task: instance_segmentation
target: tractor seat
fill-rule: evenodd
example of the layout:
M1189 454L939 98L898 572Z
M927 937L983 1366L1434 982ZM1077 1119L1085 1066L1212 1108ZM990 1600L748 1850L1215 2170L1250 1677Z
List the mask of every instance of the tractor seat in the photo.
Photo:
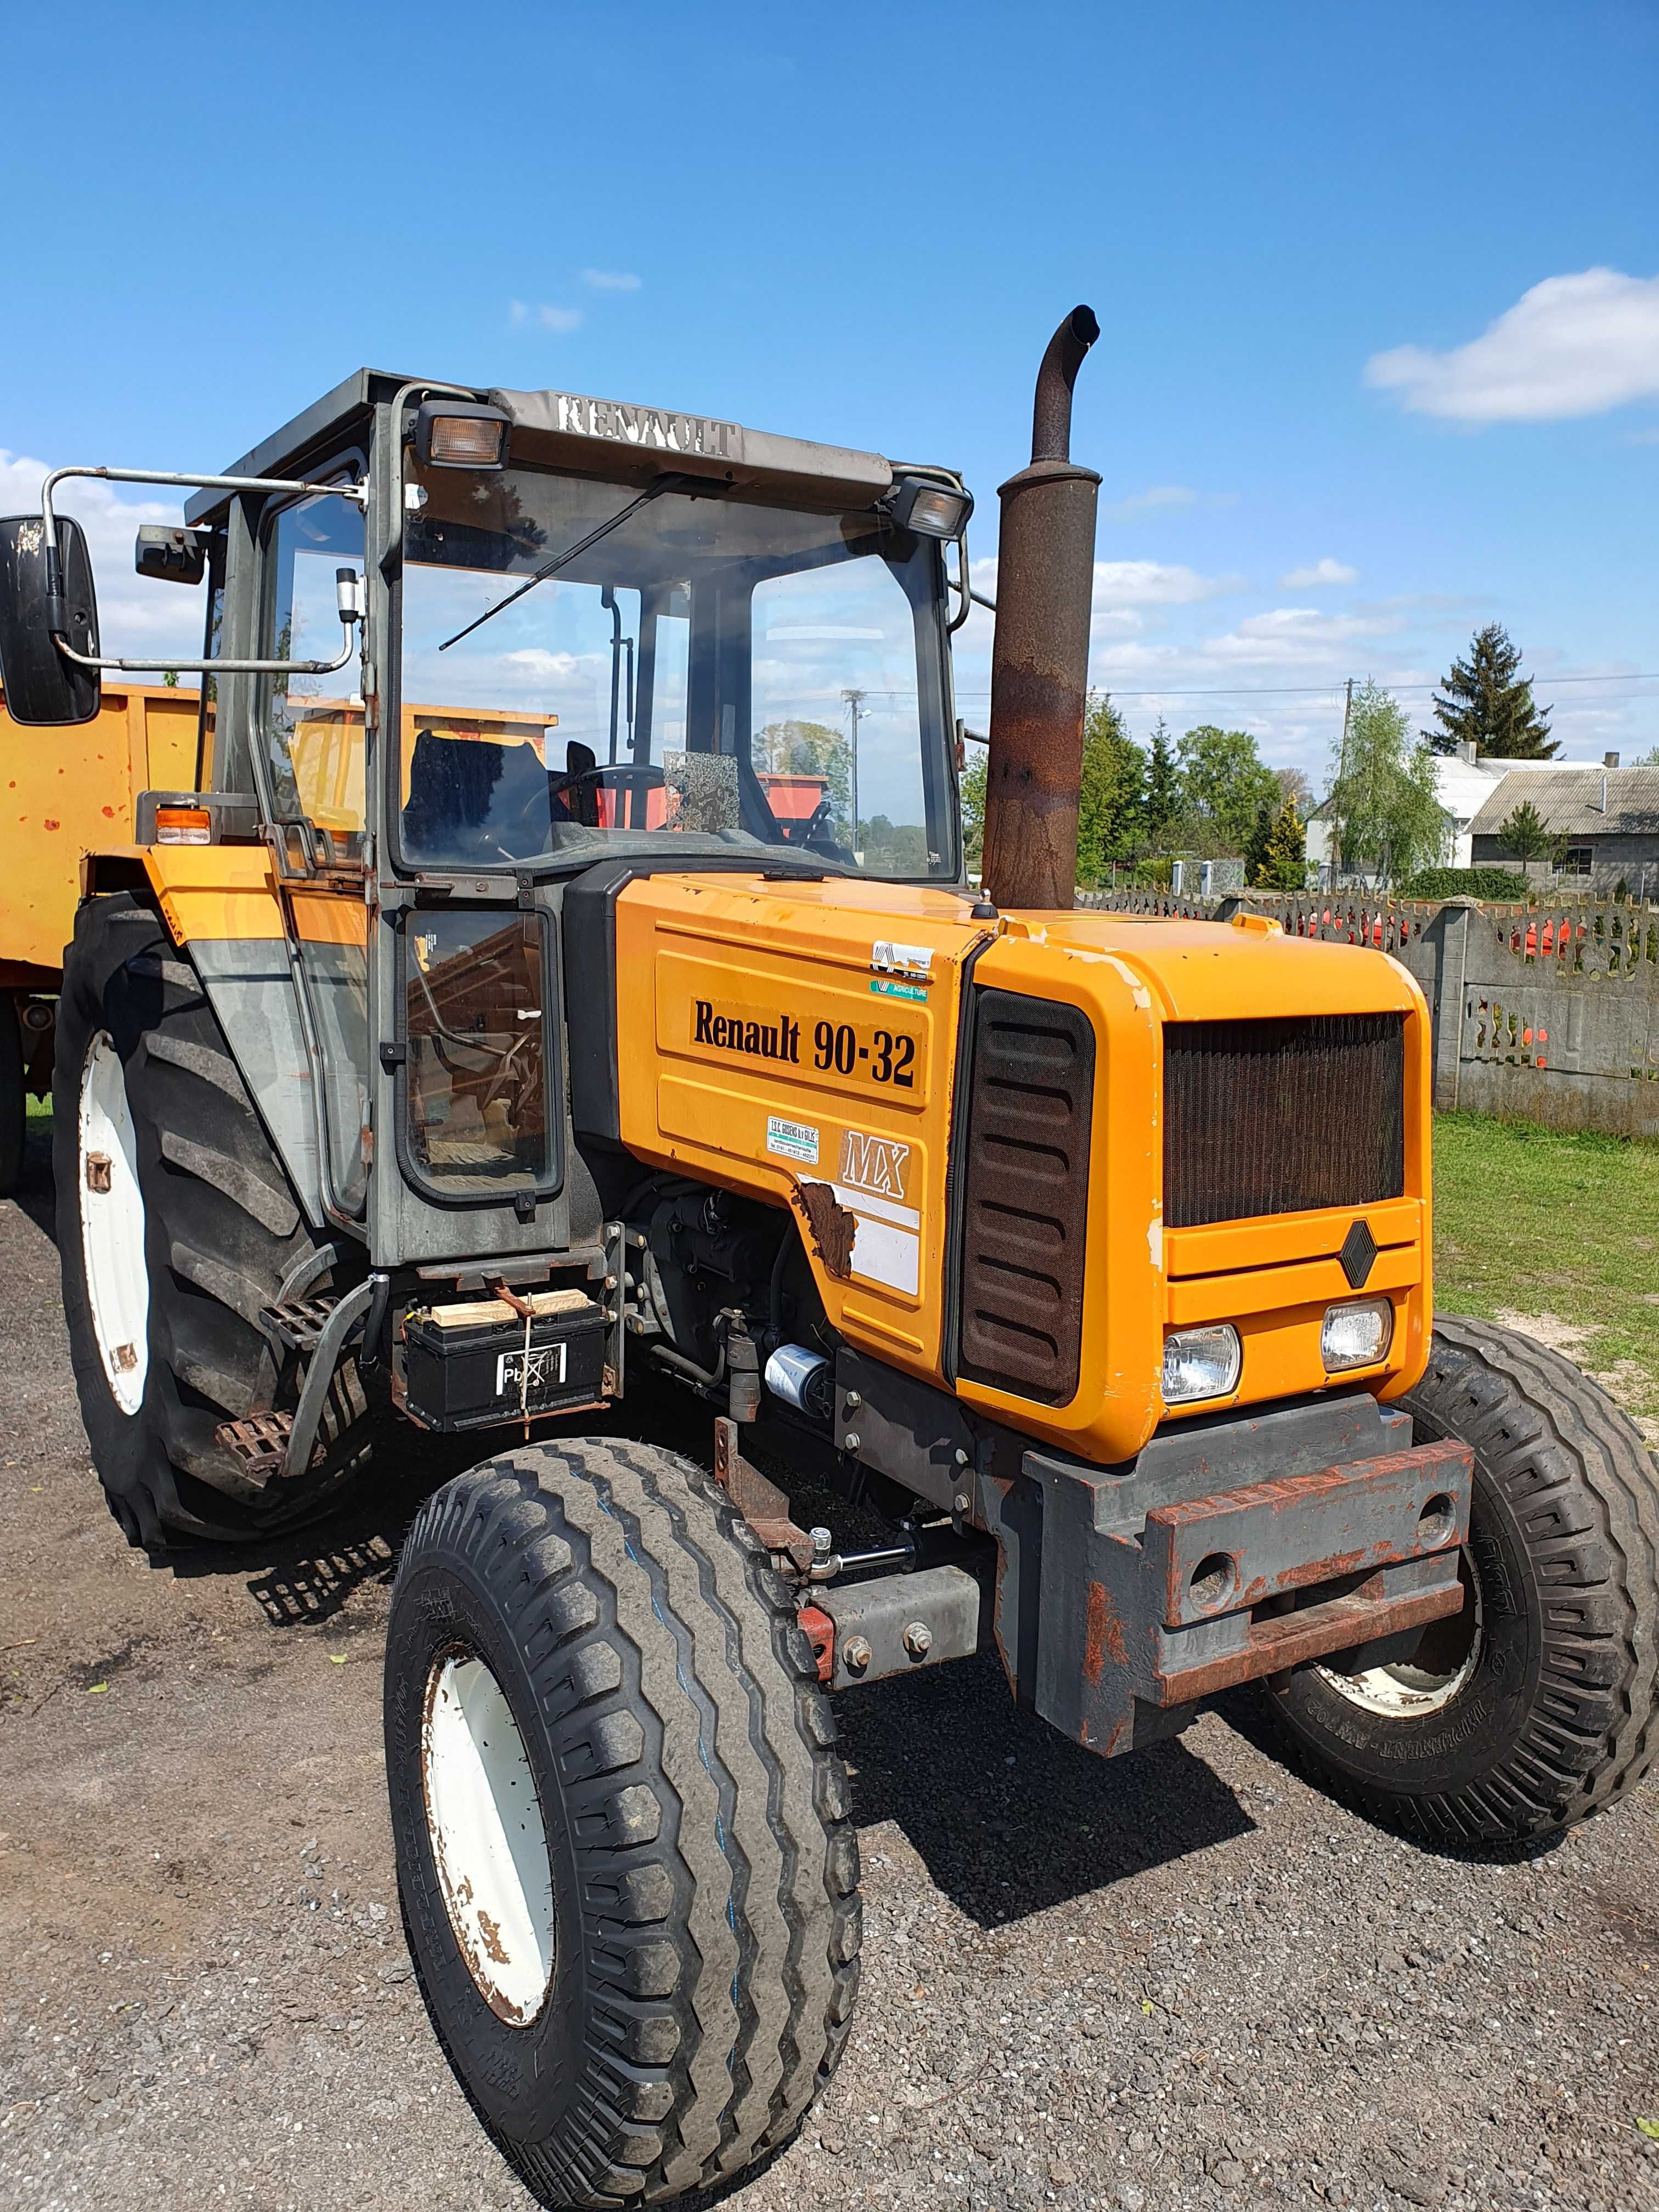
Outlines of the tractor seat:
M417 732L410 762L409 797L403 810L404 844L410 859L422 860L525 857L546 850L550 813L547 771L533 745L457 738L428 728Z

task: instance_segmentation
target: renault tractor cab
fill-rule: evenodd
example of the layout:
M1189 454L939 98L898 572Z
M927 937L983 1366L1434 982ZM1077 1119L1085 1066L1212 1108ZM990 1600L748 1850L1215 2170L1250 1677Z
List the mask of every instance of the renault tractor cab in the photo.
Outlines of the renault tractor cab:
M195 486L182 528L140 531L139 573L209 587L204 657L165 665L203 677L198 791L147 793L138 836L228 848L267 846L285 902L301 1001L291 1021L248 993L249 945L226 929L216 993L252 1024L275 1022L270 1076L316 1072L314 1130L290 1097L271 1109L286 1162L328 1220L367 1237L383 1263L450 1250L459 1239L432 1214L458 1194L434 1170L416 1096L397 1120L404 1187L377 1200L368 1170L378 1090L388 1133L395 1091L420 1057L430 962L476 957L482 904L558 909L557 885L602 860L957 884L962 872L948 634L965 613L967 489L948 469L896 470L878 456L746 430L732 422L555 392L465 392L362 370L216 477L70 468L47 478L41 517L0 525L0 635L13 720L62 724L94 714L101 672L162 665L100 651L91 568L80 526L54 504L69 477ZM517 1207L516 1223L469 1222L462 1244L546 1246L558 1142L511 1140L490 1170L476 1146L467 1195ZM546 964L540 926L526 935L516 972L526 992ZM521 1023L500 1049L541 1065ZM392 927L365 930L365 897ZM107 859L93 872L112 884L123 864ZM447 908L413 931L403 915Z

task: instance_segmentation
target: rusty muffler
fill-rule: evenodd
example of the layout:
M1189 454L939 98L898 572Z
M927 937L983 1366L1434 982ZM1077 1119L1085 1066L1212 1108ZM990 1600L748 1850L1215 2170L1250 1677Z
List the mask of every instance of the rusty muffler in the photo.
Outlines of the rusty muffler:
M987 893L1000 907L1054 909L1073 905L1098 475L1069 459L1072 394L1078 369L1100 331L1092 310L1080 305L1060 325L1044 354L1036 385L1031 465L999 487L1001 504L982 876Z

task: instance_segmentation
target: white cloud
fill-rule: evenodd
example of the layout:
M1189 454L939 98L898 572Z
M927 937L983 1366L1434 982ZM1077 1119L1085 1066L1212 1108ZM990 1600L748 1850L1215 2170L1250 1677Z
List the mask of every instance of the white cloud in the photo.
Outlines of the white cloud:
M568 332L577 328L584 319L581 309L545 304L534 307L515 298L508 302L509 323L515 327L521 327L532 319L543 328L559 332Z
M1365 363L1364 382L1376 388L1397 392L1408 409L1467 423L1559 420L1601 413L1636 399L1659 396L1659 275L1646 280L1598 267L1541 281L1474 340L1443 353L1407 344L1375 355Z
M1199 504L1199 494L1189 487L1180 485L1157 485L1131 495L1118 501L1107 505L1103 511L1109 519L1125 520L1148 512L1185 508Z
M582 272L582 281L592 289L611 292L633 292L641 289L642 280L635 274L623 272L609 272L588 268Z
M1336 649L1356 641L1396 635L1403 626L1398 616L1335 616L1314 608L1280 608L1247 617L1229 633L1206 641L1201 649L1212 660L1231 665L1319 666L1331 662Z
M1245 579L1234 575L1206 576L1186 566L1139 560L1095 562L1091 605L1094 620L1123 620L1135 607L1189 605L1243 589ZM993 556L973 560L970 580L975 589L993 599L996 598L997 558Z
M538 647L516 650L504 656L509 664L536 678L560 679L569 678L576 672L584 659L592 659L596 656L578 656L567 652L556 652Z
M1347 584L1357 580L1358 573L1354 568L1327 556L1316 562L1295 568L1279 579L1281 587L1295 589Z
M1152 605L1186 605L1220 596L1242 588L1243 579L1235 576L1205 576L1188 567L1147 561L1097 562L1094 566L1093 604L1097 608Z
M103 651L116 658L178 653L181 659L202 657L204 622L204 589L138 577L134 570L134 544L137 526L143 523L179 523L182 506L172 497L121 498L106 482L75 479L58 486L53 503L58 513L75 516L83 526L93 564ZM48 470L46 463L0 448L0 514L12 515L39 511L41 483ZM160 675L134 680L160 682Z

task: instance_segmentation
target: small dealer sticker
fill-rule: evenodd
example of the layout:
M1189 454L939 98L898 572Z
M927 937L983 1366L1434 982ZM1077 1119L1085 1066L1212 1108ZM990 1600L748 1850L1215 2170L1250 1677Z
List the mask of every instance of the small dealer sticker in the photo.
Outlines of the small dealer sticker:
M819 1133L816 1127L776 1115L768 1117L766 1144L767 1152L816 1165L819 1158Z

